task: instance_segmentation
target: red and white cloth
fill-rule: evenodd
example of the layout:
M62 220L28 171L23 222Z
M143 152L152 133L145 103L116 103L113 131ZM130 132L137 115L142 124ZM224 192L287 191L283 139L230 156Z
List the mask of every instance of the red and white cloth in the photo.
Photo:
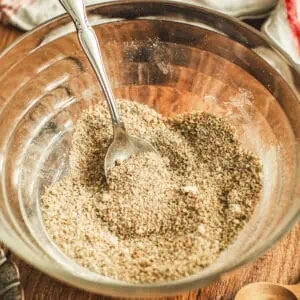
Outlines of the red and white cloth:
M262 28L262 32L274 43L279 47L300 67L300 0L281 0L278 4L276 8L265 23Z
M291 59L298 65L300 65L300 0L280 0L276 8L271 14L262 29L263 33L283 50L284 50ZM64 13L64 10L57 0L0 0L0 21L10 23L24 30L30 30L36 26L54 17ZM196 3L202 6L209 7L230 15L243 19L246 18L255 18L263 16L269 13L276 6L277 0L187 0L186 2ZM106 2L110 0L86 0L86 5L102 2Z

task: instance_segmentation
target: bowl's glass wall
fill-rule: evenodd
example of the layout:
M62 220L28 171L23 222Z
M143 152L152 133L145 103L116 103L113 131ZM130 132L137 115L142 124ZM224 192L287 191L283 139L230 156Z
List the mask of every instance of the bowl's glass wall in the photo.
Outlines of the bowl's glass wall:
M245 148L255 152L263 162L264 190L254 216L235 244L222 255L217 263L196 276L170 284L162 284L159 289L154 286L134 286L109 280L79 267L65 257L50 240L44 230L39 209L39 200L45 185L56 181L68 172L68 155L73 128L82 110L104 98L89 64L81 50L73 27L67 17L45 25L15 45L0 58L0 164L1 170L0 223L1 228L0 237L17 253L48 273L81 287L98 292L119 295L129 294L144 295L167 293L205 284L231 269L254 257L271 245L294 222L299 209L299 185L296 181L299 171L300 107L296 87L300 76L282 61L289 78L289 84L258 55L271 50L265 41L248 29L230 19L183 5L149 1L133 4L138 1L125 1L121 4L101 5L89 9L89 16L98 36L114 91L118 98L129 99L145 103L165 115L198 109L215 113L227 119L235 128Z

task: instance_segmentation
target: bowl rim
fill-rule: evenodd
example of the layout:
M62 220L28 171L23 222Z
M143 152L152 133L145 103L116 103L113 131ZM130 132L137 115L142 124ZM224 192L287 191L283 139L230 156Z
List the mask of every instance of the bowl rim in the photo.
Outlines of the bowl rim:
M253 252L249 253L238 263L223 268L221 274L219 270L211 272L208 276L201 278L198 273L175 281L147 284L135 284L117 280L109 279L108 281L96 282L79 277L63 269L59 269L50 264L46 263L39 257L33 257L31 252L19 245L14 238L4 231L0 231L0 239L19 257L42 272L50 276L75 287L83 289L87 291L115 296L126 296L135 297L139 296L148 297L167 295L175 294L190 289L199 288L201 285L200 281L204 279L203 286L220 278L223 274L228 273L254 260L259 256L267 251L271 246L288 232L300 218L300 206L286 223L284 228L273 236L268 242L263 244L260 248ZM204 7L199 4L191 3L185 3L179 0L112 0L107 2L89 5L88 10L114 5L152 3L157 3L173 5L179 5L183 7L189 7L199 11L203 11L221 18L229 20L231 22L236 23L240 26L253 33L270 46L270 50L275 53L280 55L290 67L298 73L300 72L289 57L274 43L263 34L254 28L238 19L215 10ZM43 23L32 30L24 34L18 38L0 54L0 60L24 39L32 35L51 24L68 17L67 14L62 14ZM300 103L299 95L292 86L288 85L297 96L298 102ZM23 241L19 243L26 245ZM292 193L295 194L295 188Z

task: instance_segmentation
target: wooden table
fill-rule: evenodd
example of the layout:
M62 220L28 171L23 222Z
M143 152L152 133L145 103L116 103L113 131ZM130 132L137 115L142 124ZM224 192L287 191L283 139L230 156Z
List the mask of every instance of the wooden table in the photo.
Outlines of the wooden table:
M233 299L237 291L246 284L258 281L268 281L286 284L292 284L300 281L300 223L283 239L263 256L258 259L253 263L231 274L206 288L181 295L172 299L181 299L222 300ZM21 280L25 293L25 299L48 300L63 300L68 299L72 300L101 299L108 299L110 297L96 296L62 284L38 271L15 257L15 260L19 268L21 276ZM0 52L14 41L19 36L24 33L10 26L0 25Z

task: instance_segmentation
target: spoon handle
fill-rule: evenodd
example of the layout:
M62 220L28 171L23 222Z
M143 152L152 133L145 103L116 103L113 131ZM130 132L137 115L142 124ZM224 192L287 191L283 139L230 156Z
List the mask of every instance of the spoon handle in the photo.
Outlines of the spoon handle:
M120 118L113 93L106 72L100 49L98 40L93 28L89 25L86 14L84 2L83 0L59 0L60 2L71 17L76 27L80 43L92 66L95 72L105 94L112 120L113 125L120 124Z

